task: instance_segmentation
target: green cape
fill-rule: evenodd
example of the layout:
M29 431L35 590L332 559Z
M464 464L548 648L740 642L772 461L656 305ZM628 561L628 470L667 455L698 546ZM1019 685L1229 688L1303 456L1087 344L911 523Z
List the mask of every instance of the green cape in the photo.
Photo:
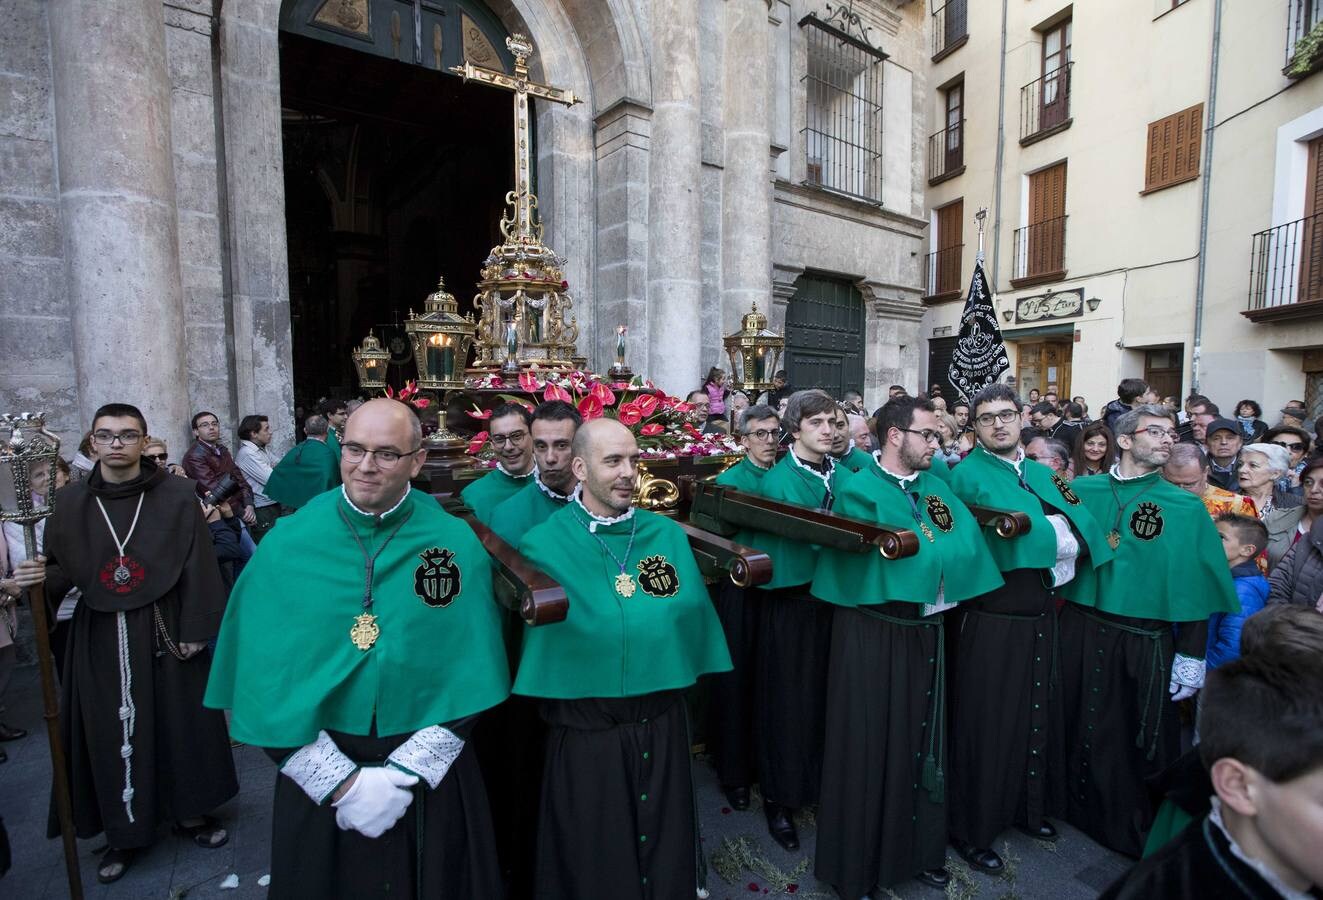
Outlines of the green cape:
M337 454L325 443L310 439L297 445L285 454L274 468L263 491L270 498L287 507L298 509L314 497L340 484L339 466Z
M761 495L763 480L770 470L761 468L753 463L746 455L738 462L721 473L714 479L714 483L754 495ZM764 533L743 529L731 537L736 543L760 549L767 542Z
M540 524L565 505L565 501L554 499L534 482L528 484L506 500L502 501L492 510L489 526L494 532L512 546L517 547L528 530Z
M1027 513L1032 523L1029 532L1011 539L1000 538L991 527L983 529L989 550L1003 573L1019 568L1050 569L1055 565L1057 545L1055 532L1046 518L1045 504L1055 513L1064 514L1084 543L1081 555L1087 550L1090 567L1094 568L1111 560L1113 553L1106 541L1104 532L1068 484L1045 465L1026 458L1021 463L1024 480L1023 487L1014 466L979 445L959 464L950 470L948 483L964 503Z
M1077 479L1071 486L1105 533L1111 531L1118 515L1118 497L1123 508L1117 530L1121 540L1110 565L1082 572L1060 589L1063 596L1076 603L1121 616L1176 622L1205 620L1214 612L1237 612L1241 610L1219 535L1200 498L1165 481L1158 471L1136 479L1119 480L1112 476Z
M957 602L989 592L1003 583L976 521L945 480L925 469L907 486L914 503L913 507L896 479L874 466L851 478L840 493L832 512L848 517L915 530L920 544L916 555L897 560L885 560L878 552L856 553L823 549L811 590L815 597L843 606L871 605L894 601L935 603L940 584L946 603ZM915 520L915 509L933 537L930 542Z
M631 520L597 527L595 534L588 532L589 514L574 501L528 532L518 550L538 568L560 582L569 597L569 613L563 622L526 629L514 693L561 699L623 697L688 687L702 674L732 669L722 629L683 531L673 521L654 513L636 509ZM614 588L620 570L610 554L623 561L635 589L631 597L621 597ZM634 520L637 524L632 547L626 555Z
M380 521L351 509L339 491L318 496L295 515L281 519L265 537L231 594L212 662L205 705L234 711L229 731L236 740L263 747L298 747L315 740L320 729L368 736L374 725L379 736L403 734L473 714L500 703L509 693L508 665L502 641L500 612L493 599L490 561L472 531L423 493L412 489L403 504ZM381 633L373 646L362 651L351 642L349 631L364 608L364 556L338 513L344 511L371 554L409 512L408 520L376 559L372 609Z
M473 511L476 518L490 527L492 514L498 505L512 497L525 487L532 485L531 470L529 474L522 477L516 477L509 475L502 469L498 467L492 469L486 474L470 482L462 489L461 498Z
M813 578L820 547L804 541L766 533L757 533L749 535L753 546L767 553L772 558L773 572L771 580L760 587L766 590L779 589L807 584ZM810 508L815 510L820 509L825 501L826 488L822 480L809 472L793 458L793 451L789 451L764 475L761 493L767 498ZM852 473L842 465L838 464L832 468L831 485L833 496L838 497L843 487L852 477Z
M871 454L856 447L851 447L844 457L838 460L838 464L842 465L852 473L856 473L875 464Z
M341 445L337 433L333 427L328 427L326 438L326 444L333 452L336 461L337 469L341 456Z

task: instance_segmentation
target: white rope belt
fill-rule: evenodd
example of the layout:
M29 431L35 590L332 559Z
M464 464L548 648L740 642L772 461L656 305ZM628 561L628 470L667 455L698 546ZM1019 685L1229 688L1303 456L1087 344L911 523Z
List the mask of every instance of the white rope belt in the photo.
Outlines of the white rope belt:
M128 650L127 625L124 611L118 611L116 615L118 654L121 702L118 712L121 723L122 738L123 742L120 750L124 763L124 787L122 797L129 823L135 822L132 810L132 800L134 793L132 782L132 760L133 748L131 742L136 727L136 709L132 697L132 674Z

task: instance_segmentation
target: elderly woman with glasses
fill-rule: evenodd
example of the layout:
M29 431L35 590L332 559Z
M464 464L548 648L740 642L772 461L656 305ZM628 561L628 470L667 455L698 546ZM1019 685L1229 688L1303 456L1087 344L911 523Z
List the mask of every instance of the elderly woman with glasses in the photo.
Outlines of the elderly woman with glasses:
M1253 501L1261 519L1275 509L1293 508L1302 505L1301 498L1278 489L1276 482L1291 467L1290 454L1285 448L1277 444L1265 443L1254 443L1243 447L1240 456L1241 464L1238 479L1241 492Z
M1284 475L1278 479L1277 486L1284 491L1298 496L1302 494L1300 479L1306 466L1306 457L1310 451L1311 439L1309 433L1302 429L1290 426L1279 426L1266 431L1262 439L1263 442L1276 444L1286 448L1290 455L1290 467Z

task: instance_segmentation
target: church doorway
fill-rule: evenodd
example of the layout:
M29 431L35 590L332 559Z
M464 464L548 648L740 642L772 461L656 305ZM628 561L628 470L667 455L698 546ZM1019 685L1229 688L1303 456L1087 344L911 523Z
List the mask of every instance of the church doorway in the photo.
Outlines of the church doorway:
M307 412L322 396L346 398L359 393L350 353L372 328L393 355L388 381L397 386L416 375L402 325L410 310L422 312L423 302L442 276L464 312L470 310L482 260L500 240L499 224L513 179L511 99L508 93L464 81L444 70L467 59L492 68L512 69L499 22L472 0L419 0L405 4L386 0L287 0L282 12L280 50L282 124L295 402Z

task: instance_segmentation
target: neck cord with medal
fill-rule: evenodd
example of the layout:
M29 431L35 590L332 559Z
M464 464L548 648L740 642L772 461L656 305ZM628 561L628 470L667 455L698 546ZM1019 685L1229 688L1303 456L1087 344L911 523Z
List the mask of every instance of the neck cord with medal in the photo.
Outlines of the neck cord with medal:
M97 504L106 523L118 552L112 576L113 583L118 587L122 587L128 584L133 576L128 564L130 560L126 553L126 547L136 529L145 496L145 491L140 493L133 520L122 542L116 532L105 507L100 497L95 498Z
M933 533L927 523L923 521L917 505L916 496L907 489L903 482L917 478L917 472L909 476L899 476L882 467L879 461L879 466L885 474L898 480L893 484L905 497L910 504L913 518L921 531L930 543L936 542Z
M375 561L398 533L411 516L412 508L405 510L395 527L370 556L361 538L342 507L337 505L337 511L363 556L365 568L365 586L361 613L355 617L350 633L351 640L358 649L366 651L374 645L380 634L380 627L376 624L377 616L371 613L374 602L374 598L372 593Z
M1118 548L1121 541L1120 524L1125 510L1128 506L1137 501L1155 485L1162 479L1157 477L1123 505L1116 490L1116 480L1109 473L1108 482L1117 506L1117 510L1112 529L1107 533L1106 538L1109 545L1114 551ZM1124 480L1136 480L1134 479L1126 479L1118 474ZM1116 467L1113 467L1113 473L1116 473Z
M605 541L595 533L589 522L584 522L576 512L575 517L577 521L581 522L590 536L596 540L604 551L619 569L619 574L614 577L614 588L619 596L628 599L635 593L635 583L627 571L628 564L636 536L638 516L630 516L631 528L623 560L615 556Z

